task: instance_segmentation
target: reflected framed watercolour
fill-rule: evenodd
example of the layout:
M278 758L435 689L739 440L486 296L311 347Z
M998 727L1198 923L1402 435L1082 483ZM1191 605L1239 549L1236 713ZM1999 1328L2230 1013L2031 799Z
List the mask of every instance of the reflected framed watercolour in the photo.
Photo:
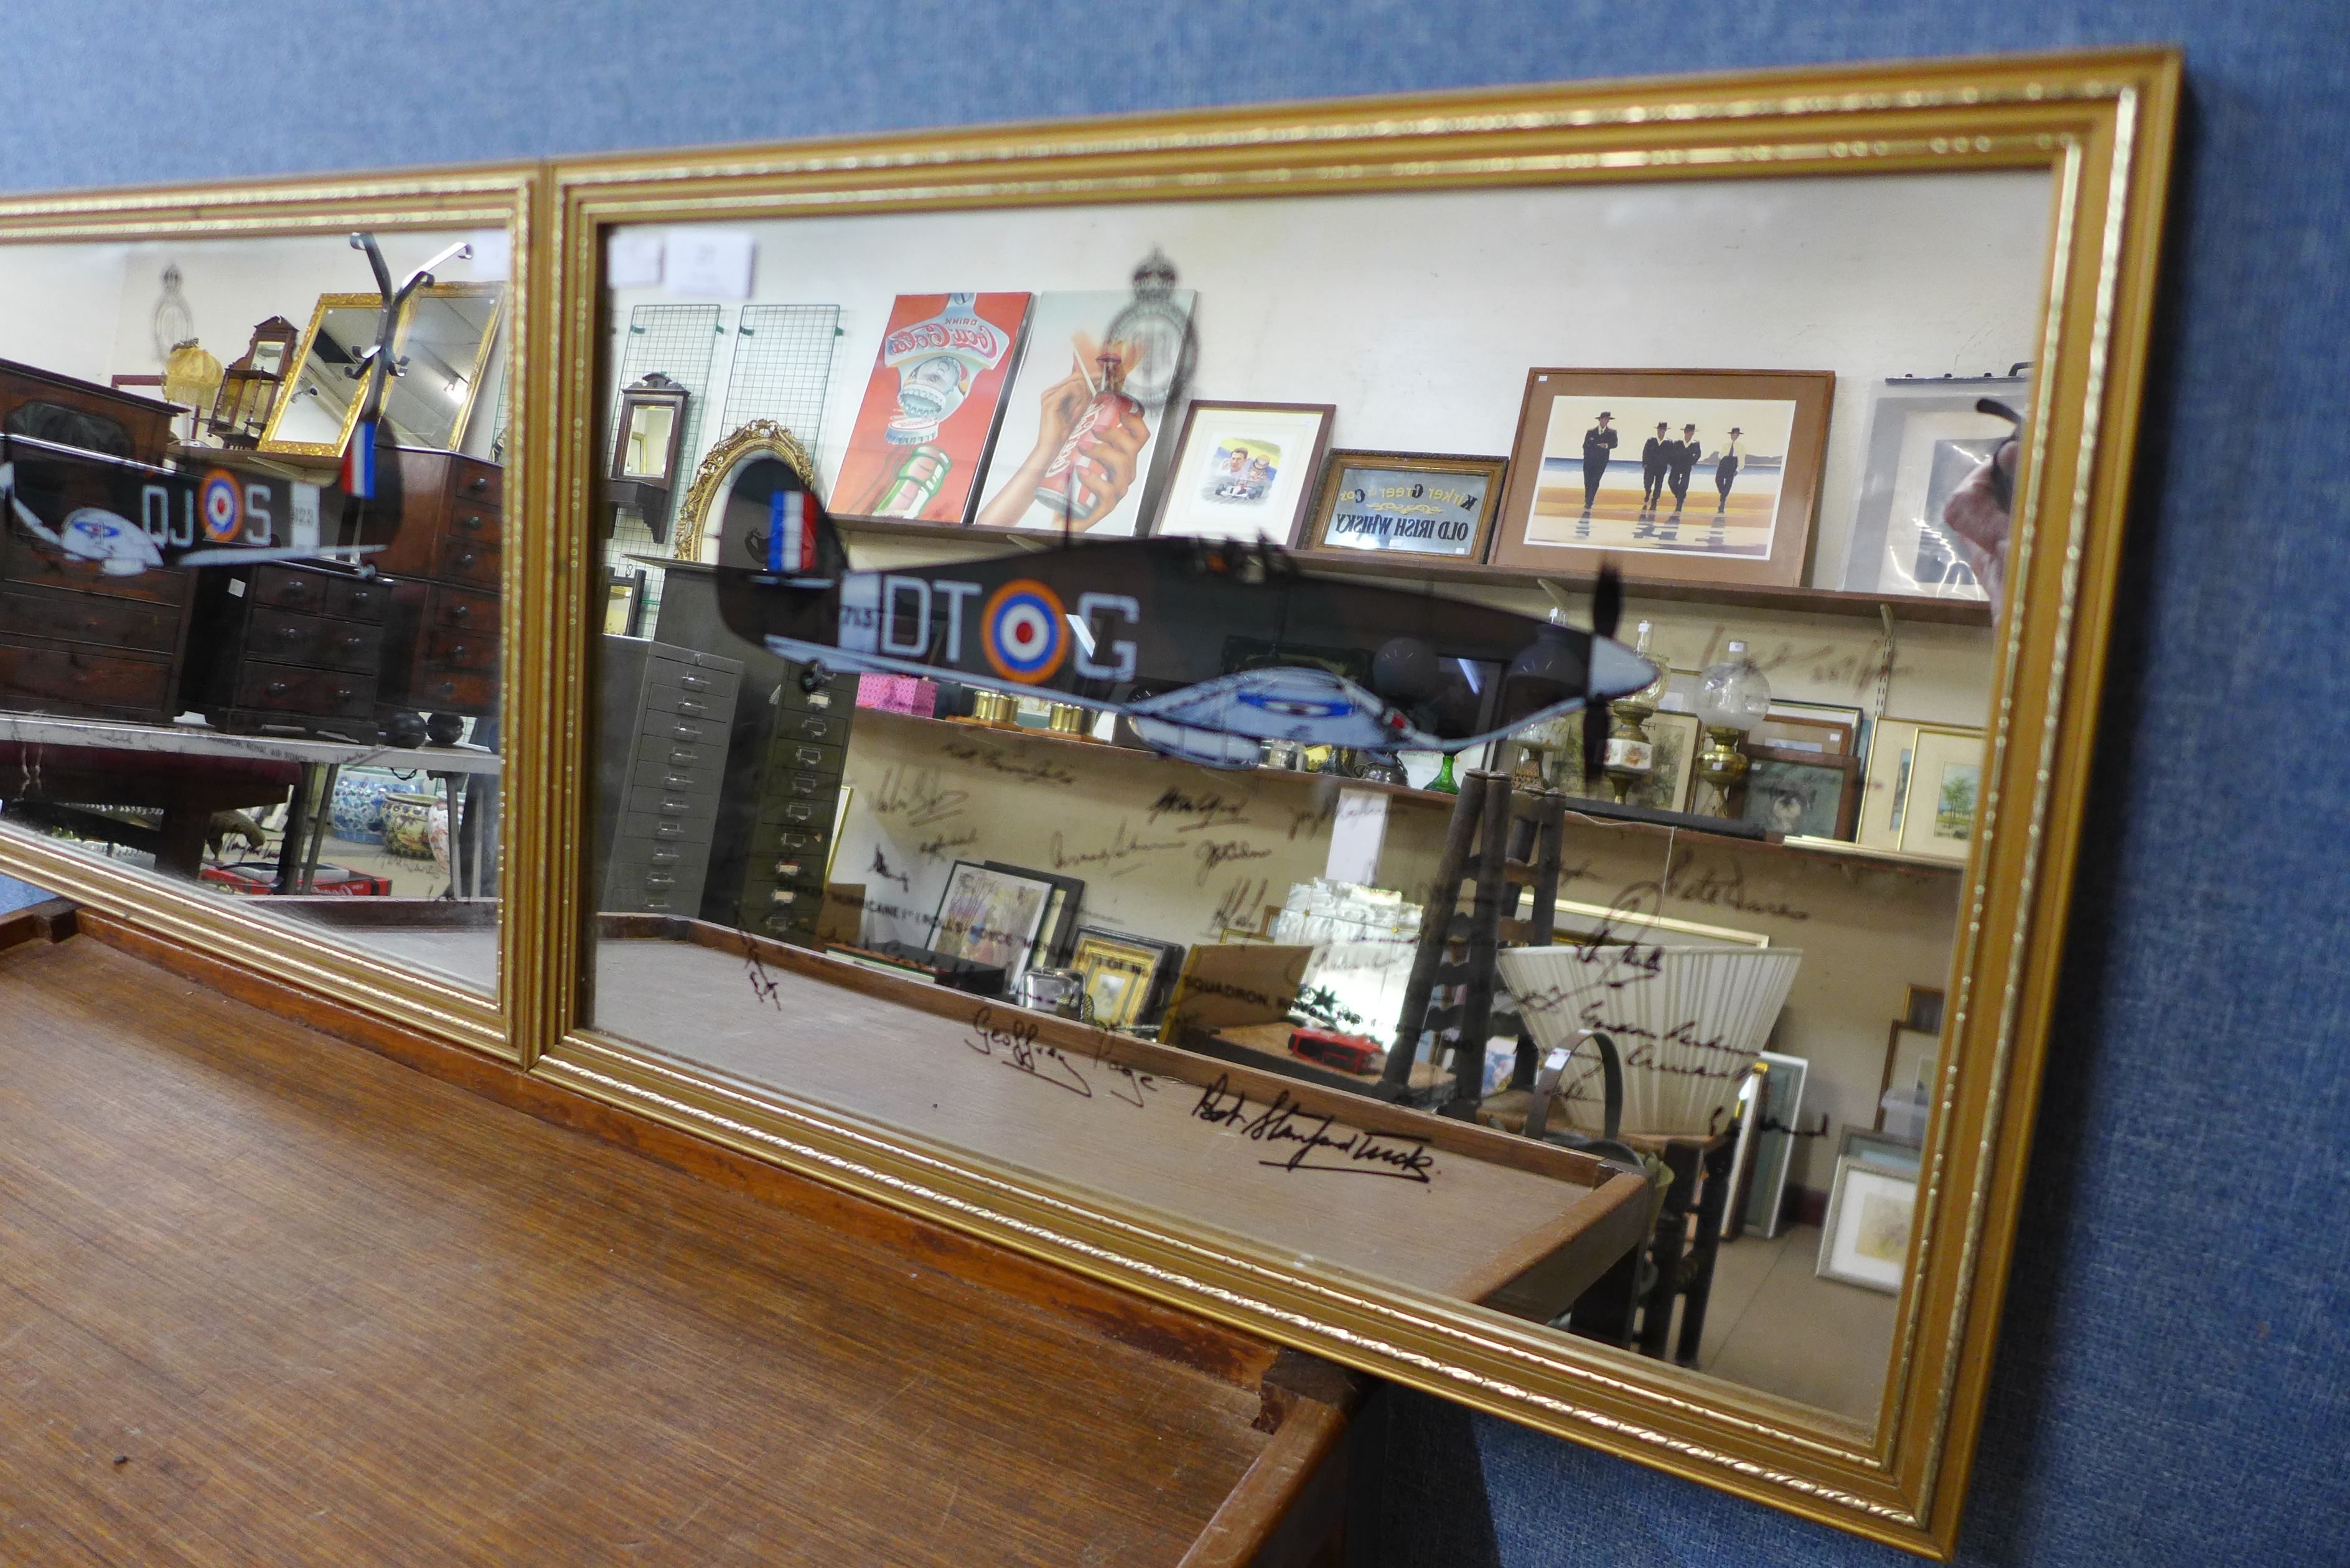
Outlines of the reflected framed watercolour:
M1921 725L1912 743L1913 758L1904 791L1898 845L1903 853L1963 861L1971 844L1981 799L1984 746L1981 732Z
M1832 371L1631 370L1537 369L1528 372L1492 560L1499 566L1587 574L1607 556L1631 577L1794 587L1807 570L1835 375Z
M1917 1198L1918 1168L1846 1155L1838 1159L1826 1213L1815 1276L1894 1294L1900 1290L1904 1278Z
M1190 406L1169 477L1149 530L1152 535L1253 541L1261 537L1285 547L1296 543L1314 477L1322 467L1336 409L1330 405L1194 401Z

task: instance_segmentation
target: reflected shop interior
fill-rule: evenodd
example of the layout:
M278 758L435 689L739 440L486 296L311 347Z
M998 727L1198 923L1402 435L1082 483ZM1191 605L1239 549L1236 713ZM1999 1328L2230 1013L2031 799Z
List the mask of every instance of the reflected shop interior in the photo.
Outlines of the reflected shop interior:
M1350 1277L1436 1294L1869 1429L1880 1417L1984 754L2006 470L1983 466L2029 405L2053 194L2042 171L1461 191L765 219L608 231L591 504L604 556L588 691L587 1024L707 1072ZM494 933L428 919L369 936L421 965L493 981ZM1476 236L1471 244L1361 244L1371 235Z
M499 878L500 511L506 421L507 234L413 232L0 246L0 825L370 950L379 934L421 917L494 935ZM495 990L494 961L468 967L471 982Z

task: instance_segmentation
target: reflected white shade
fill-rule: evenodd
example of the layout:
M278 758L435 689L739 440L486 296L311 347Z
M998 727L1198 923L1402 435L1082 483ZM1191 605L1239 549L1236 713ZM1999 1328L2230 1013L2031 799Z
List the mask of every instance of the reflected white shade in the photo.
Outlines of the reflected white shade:
M1613 1038L1625 1070L1624 1132L1700 1136L1719 1130L1785 1000L1803 958L1801 950L1610 945L1510 949L1498 954L1498 971L1540 1048L1572 1047L1575 1054L1560 1084L1569 1121L1580 1131L1600 1132L1605 1098L1598 1055L1585 1032L1598 1029Z

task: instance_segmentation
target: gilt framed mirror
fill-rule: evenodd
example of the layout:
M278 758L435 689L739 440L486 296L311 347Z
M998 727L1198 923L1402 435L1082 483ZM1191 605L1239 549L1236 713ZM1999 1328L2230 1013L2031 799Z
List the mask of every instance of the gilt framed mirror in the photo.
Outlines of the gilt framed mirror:
M511 1054L497 961L453 972L413 940L421 909L495 945L502 931L504 522L528 496L485 452L488 431L407 411L421 389L504 377L503 300L523 286L533 171L511 169L28 198L0 202L0 380L31 405L68 409L81 422L18 419L0 433L6 494L0 551L0 866L141 940L285 981L305 995L501 1055ZM396 282L414 282L395 354L406 357L369 483L358 483L339 438L367 397L363 381L327 377L339 402L291 446L255 451L264 388L291 383L293 322L308 321L302 354L372 348L381 312L368 246ZM149 426L147 401L109 390L160 359L159 336L213 345L221 360L267 342L235 368L254 384L251 400L183 441Z
M843 1188L1444 1397L1929 1555L1955 1539L2018 1207L2096 716L2178 93L2176 57L2149 51L1539 88L583 161L553 171L544 421L525 449L551 501L526 571L562 592L525 612L554 795L532 808L535 842L559 846L516 1039L533 1071ZM1875 393L1899 377L2004 374L2029 367L2016 445L1938 492L1980 592L1845 593ZM1280 414L1327 408L1329 446L1388 453L1510 452L1520 562L1301 556L1248 544L1247 517L1315 492L1312 453ZM620 389L658 370L691 394L678 463L699 473L635 638L590 635L605 571L644 565L645 543L594 537ZM1948 994L1932 1064L1888 1090L1884 1041L1917 987ZM1917 1179L1839 1187L1841 1134L1877 1129L1915 1150ZM647 275L642 259L681 228L744 262L740 277ZM1150 536L1176 504L1228 510L1236 544ZM1789 371L1827 400L1794 487ZM1214 452L1173 452L1193 400L1218 407ZM1803 563L1796 587L1712 570L1744 558ZM756 423L792 432L806 464L760 457ZM1586 698L1627 748L1584 752ZM1565 367L1572 388L1535 400L1528 377Z

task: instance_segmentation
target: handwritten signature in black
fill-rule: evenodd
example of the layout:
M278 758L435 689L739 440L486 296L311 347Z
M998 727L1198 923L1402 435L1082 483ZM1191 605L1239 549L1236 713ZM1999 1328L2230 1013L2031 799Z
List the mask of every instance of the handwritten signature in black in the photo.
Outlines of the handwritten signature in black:
M759 1001L770 1003L782 1012L784 1005L780 996L780 984L763 964L750 938L746 934L743 939L743 950L750 983L754 995Z
M1068 785L1076 783L1076 775L1067 769L1049 761L1024 761L1009 758L1001 753L969 742L949 742L941 747L941 754L955 760L976 764L993 772L1031 782Z
M1057 871L1078 866L1117 867L1109 875L1121 876L1139 868L1139 865L1118 865L1139 855L1189 847L1187 841L1170 839L1152 840L1134 836L1122 817L1109 843L1097 848L1070 849L1060 832L1054 833L1047 850L1053 868Z
M1273 850L1253 846L1241 839L1202 840L1198 845L1200 867L1195 878L1195 886L1204 886L1210 875L1219 867L1230 862L1272 857Z
M1246 801L1228 801L1220 794L1213 793L1195 797L1176 787L1169 787L1152 803L1146 815L1154 826L1166 815L1191 819L1177 826L1176 832L1196 832L1211 826L1244 826Z
M1057 1047L1041 1041L1036 1022L1014 1017L999 1022L993 1008L983 1005L972 1015L972 1026L976 1037L966 1036L964 1043L969 1048L1048 1085L1089 1099L1095 1097L1092 1085L1079 1065ZM1144 1104L1144 1095L1157 1092L1156 1077L1097 1055L1091 1065L1107 1075L1106 1088L1110 1096L1139 1107Z
M1308 1111L1284 1089L1253 1118L1244 1095L1230 1086L1227 1074L1205 1088L1191 1114L1212 1125L1232 1127L1242 1136L1269 1146L1294 1142L1297 1147L1284 1158L1260 1159L1261 1166L1290 1171L1312 1171L1377 1176L1430 1185L1437 1168L1424 1139L1358 1129L1339 1129L1345 1136L1332 1137L1336 1116Z
M910 827L929 827L962 815L969 793L962 789L944 786L938 770L928 768L908 769L894 765L885 769L872 809L878 817L903 814Z

